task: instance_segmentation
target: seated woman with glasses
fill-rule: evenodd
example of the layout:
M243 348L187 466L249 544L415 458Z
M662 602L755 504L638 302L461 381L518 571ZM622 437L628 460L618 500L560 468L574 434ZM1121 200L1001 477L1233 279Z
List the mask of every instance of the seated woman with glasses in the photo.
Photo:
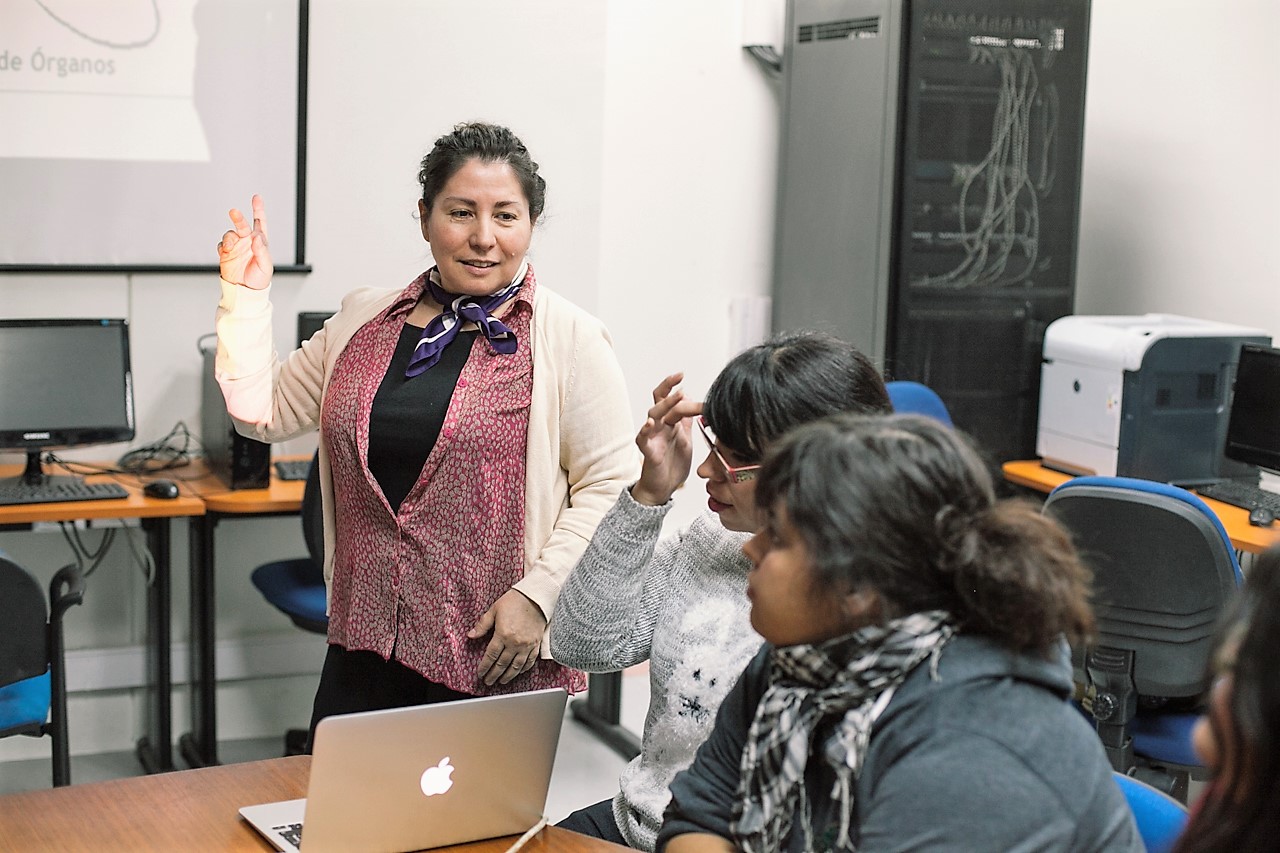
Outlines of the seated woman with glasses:
M562 589L550 625L551 653L561 663L591 672L615 671L648 660L651 692L640 754L623 771L617 796L571 814L560 826L641 849L652 849L674 774L685 767L709 732L720 701L762 641L749 624L746 576L751 566L741 551L747 536L756 529L755 478L761 457L773 441L792 427L835 412L885 413L892 409L881 376L871 362L853 346L821 333L783 334L739 354L716 377L703 404L687 399L678 387L682 374L669 375L653 392L654 404L636 439L643 456L642 474L607 514ZM706 480L709 510L678 535L658 541L674 492L687 480L692 460L691 430L696 422L709 448L696 473Z
M1276 676L1275 655L1280 646L1280 546L1274 546L1255 561L1225 627L1220 631L1214 662L1217 676L1211 689L1208 710L1193 732L1193 745L1214 776L1197 805L1174 853L1233 853L1237 851L1274 849L1280 836L1280 680Z
M701 851L882 851L887 850L1142 851L1142 844L1096 735L1067 701L1073 686L1061 639L1082 637L1093 629L1085 570L1060 526L1023 502L997 502L986 466L959 433L923 416L838 416L800 427L775 443L757 476L755 499L764 517L760 531L748 541L750 622L767 641L720 706L714 730L688 770L677 776L656 847L669 853Z

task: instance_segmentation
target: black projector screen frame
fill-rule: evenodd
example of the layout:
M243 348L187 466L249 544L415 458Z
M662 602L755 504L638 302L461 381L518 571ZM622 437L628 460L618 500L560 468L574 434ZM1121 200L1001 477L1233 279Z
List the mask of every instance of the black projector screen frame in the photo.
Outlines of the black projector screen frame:
M215 243L230 224L226 210L236 206L248 213L251 194L260 192L266 201L272 250L278 272L310 272L305 257L307 52L309 0L5 0L0 5L0 149L0 273L205 273L217 270Z

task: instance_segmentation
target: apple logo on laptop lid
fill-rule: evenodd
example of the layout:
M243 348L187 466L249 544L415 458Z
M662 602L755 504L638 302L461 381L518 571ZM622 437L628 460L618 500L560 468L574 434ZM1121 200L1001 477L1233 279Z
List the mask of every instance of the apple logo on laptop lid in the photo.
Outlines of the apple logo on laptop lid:
M455 768L450 764L450 759L447 755L437 765L429 767L422 774L420 784L422 792L428 797L445 793L452 787L453 783L451 776Z

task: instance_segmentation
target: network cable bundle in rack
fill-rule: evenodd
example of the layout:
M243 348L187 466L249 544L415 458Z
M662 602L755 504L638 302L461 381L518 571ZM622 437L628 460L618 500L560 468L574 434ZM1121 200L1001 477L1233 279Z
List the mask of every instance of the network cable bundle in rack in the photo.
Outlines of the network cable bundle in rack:
M940 393L958 426L977 437L994 459L1030 457L1035 449L1041 349L1046 326L1073 309L1088 13L1088 0L790 0L783 60L784 110L774 288L774 328L823 327L849 339L882 361L891 378L921 381Z

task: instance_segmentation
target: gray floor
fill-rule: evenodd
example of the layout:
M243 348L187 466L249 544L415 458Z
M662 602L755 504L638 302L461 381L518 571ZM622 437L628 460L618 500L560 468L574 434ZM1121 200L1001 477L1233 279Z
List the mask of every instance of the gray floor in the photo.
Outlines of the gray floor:
M617 791L617 779L626 762L621 756L604 744L588 729L566 712L546 808L548 819L555 823L574 810L612 796ZM143 771L131 751L90 755L73 755L71 772L74 784L140 775ZM45 788L51 784L49 759L31 760L0 762L0 794ZM218 753L224 764L278 757L283 751L282 736L266 739L221 741ZM639 732L648 700L647 671L641 668L624 676L622 722L633 731Z

